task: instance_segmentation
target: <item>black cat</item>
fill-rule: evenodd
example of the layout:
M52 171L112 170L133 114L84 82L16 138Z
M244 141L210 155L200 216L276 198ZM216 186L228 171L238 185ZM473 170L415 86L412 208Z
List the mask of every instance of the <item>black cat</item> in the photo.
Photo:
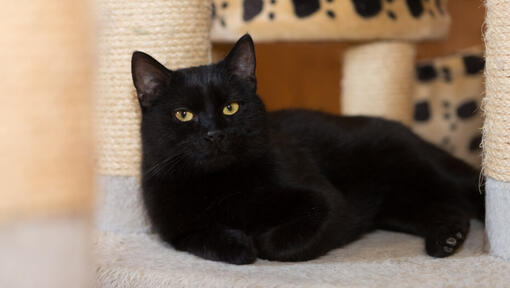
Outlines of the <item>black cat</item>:
M167 69L147 54L135 52L132 59L132 73L142 112L143 161L142 165L143 199L153 226L163 239L177 249L208 259L237 264L249 264L259 258L281 261L302 261L313 259L350 242L375 229L389 229L424 236L426 252L435 258L452 255L467 237L470 217L483 217L483 198L478 192L478 171L421 139L399 123L371 117L341 117L313 111L291 110L266 113L263 102L257 95L254 46L250 35L240 39L224 60L216 64L172 71Z

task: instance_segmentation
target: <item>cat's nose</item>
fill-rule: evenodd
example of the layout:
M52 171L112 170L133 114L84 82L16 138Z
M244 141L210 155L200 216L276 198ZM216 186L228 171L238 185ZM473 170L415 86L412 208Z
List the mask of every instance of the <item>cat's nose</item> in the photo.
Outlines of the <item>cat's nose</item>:
M224 137L224 133L220 130L216 130L212 131L208 131L206 135L205 134L205 139L211 142L220 142Z

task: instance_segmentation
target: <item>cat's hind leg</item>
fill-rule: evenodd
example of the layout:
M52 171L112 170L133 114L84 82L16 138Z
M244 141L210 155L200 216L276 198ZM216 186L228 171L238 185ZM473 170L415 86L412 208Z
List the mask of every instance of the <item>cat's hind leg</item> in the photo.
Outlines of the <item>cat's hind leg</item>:
M386 204L381 212L377 217L377 228L407 233L419 236L425 238L425 250L428 255L439 258L449 256L455 253L461 246L465 240L469 231L471 213L466 207L466 200L459 197L455 190L447 185L443 185L447 193L438 192L439 190L430 191L429 189L418 189L412 190L416 193L405 193L400 191L387 200ZM438 184L431 187L442 187Z
M439 258L450 256L456 252L461 246L465 240L469 231L470 225L470 217L460 209L452 206L443 204L431 207L428 214L427 221L424 226L425 248L428 255Z
M409 210L405 213L392 214L391 216L386 216L378 221L378 228L388 230L407 233L419 236L425 238L425 250L428 255L439 258L450 256L456 252L462 245L466 238L469 231L470 223L470 217L462 209L446 203L428 203L421 207L414 207L414 213L409 213Z

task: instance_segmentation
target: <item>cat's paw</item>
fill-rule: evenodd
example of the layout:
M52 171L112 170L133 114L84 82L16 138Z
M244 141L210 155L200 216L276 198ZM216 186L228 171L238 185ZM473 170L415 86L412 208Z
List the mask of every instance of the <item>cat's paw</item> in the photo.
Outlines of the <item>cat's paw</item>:
M433 257L440 258L446 257L454 254L464 241L466 237L469 230L469 222L459 224L451 224L453 223L445 224L440 224L435 227L432 227L425 240L426 240L425 246L427 254Z
M194 255L208 260L224 262L238 265L254 263L257 257L256 250L252 238L248 236L241 230L227 229L215 225L208 230L194 233L175 239L171 243L176 250L189 252Z
M241 265L254 263L257 257L255 247L252 239L243 232L239 230L229 229L224 230L223 234L218 241L221 241L215 245L217 249L214 252L215 260L225 262L232 264Z

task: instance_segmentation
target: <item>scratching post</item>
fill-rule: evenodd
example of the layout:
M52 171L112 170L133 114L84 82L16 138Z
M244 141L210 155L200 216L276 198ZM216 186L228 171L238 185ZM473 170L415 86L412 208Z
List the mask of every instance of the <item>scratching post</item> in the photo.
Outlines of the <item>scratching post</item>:
M486 191L486 224L491 254L510 261L510 93L510 54L510 41L508 37L510 33L510 2L506 0L486 0L487 9L485 38L486 42L486 95L484 99L485 122L483 128L483 172L487 176Z
M349 115L365 115L378 116L399 121L408 125L412 122L412 101L411 97L414 78L414 67L415 49L412 44L391 42L381 42L362 45L351 49L345 53L343 73L341 107L342 114Z
M101 230L123 232L145 232L149 230L149 225L144 216L140 197L139 174L141 153L139 128L140 120L139 108L131 78L131 55L136 49L150 54L171 69L207 64L210 57L210 44L209 37L211 10L211 3L207 0L96 0L99 14L100 30L99 66L97 84L97 93L98 161L100 195L98 201L97 225Z
M141 196L139 171L141 158L140 129L140 110L131 76L131 56L136 49L150 54L170 69L175 69L206 64L210 61L210 45L209 35L211 19L211 1L204 0L96 0L100 27L96 100L98 152L99 195L97 201L96 223L99 234L95 244L95 253L98 258L97 279L99 287L156 287L154 272L154 262L147 265L131 255L123 254L124 264L116 255L115 246L109 245L124 237L139 243L138 238L149 238L150 225L145 216ZM169 270L159 274L157 285L165 285L172 276ZM146 253L153 259L155 250L150 250Z
M5 5L0 13L0 61L2 65L0 72L2 90L0 112L0 287L91 287L90 281L89 228L93 186L93 177L90 80L92 58L90 33L91 29L89 1L77 0L18 0Z

